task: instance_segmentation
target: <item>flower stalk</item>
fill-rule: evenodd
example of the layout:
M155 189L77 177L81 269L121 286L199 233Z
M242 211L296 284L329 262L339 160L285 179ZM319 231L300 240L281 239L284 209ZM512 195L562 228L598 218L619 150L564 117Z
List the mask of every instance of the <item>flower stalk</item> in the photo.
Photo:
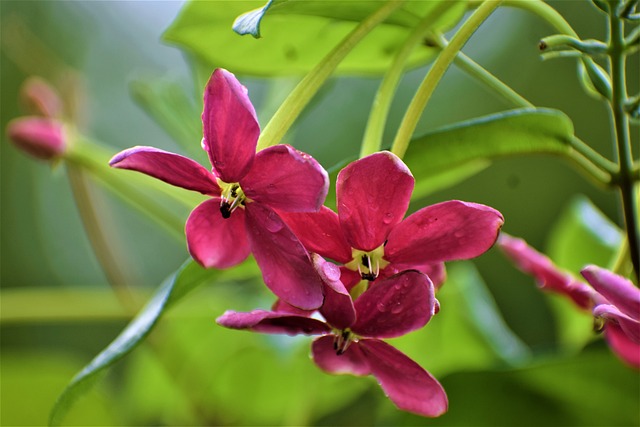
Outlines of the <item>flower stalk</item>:
M447 2L442 2L423 18L409 35L395 56L389 68L385 74L375 97L368 121L360 151L360 158L361 158L380 150L385 126L393 98L403 73L407 60L414 49L424 38L431 29L432 24L444 13L452 6Z
M405 154L420 117L440 80L462 47L477 29L500 4L502 0L485 0L473 13L455 34L448 46L443 49L430 69L417 91L407 110L393 142L391 151L402 159Z
M631 258L636 278L640 277L640 230L638 222L638 206L637 193L634 188L636 184L633 177L633 157L629 129L629 119L624 109L627 96L626 91L626 80L625 65L626 61L625 50L624 22L614 13L609 13L609 36L610 70L612 85L612 98L610 104L611 114L613 125L613 135L618 155L619 169L617 184L620 190L624 217Z
M279 108L263 130L258 141L257 149L261 150L279 143L302 111L339 64L356 45L379 24L403 4L405 0L390 0L363 21L351 32L317 65L312 69L294 89Z

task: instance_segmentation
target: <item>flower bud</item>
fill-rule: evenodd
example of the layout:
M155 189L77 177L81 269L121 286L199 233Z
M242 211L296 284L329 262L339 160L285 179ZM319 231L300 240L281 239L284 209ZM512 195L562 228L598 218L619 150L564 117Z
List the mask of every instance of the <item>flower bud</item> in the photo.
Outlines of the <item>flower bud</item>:
M32 116L28 116L15 119L10 122L7 127L7 136L18 148L37 158L48 160L54 159L60 157L65 153L67 146L62 123L54 119Z
M22 103L29 113L36 115L47 117L60 117L63 110L63 103L57 91L49 84L44 80L38 77L30 77L22 85L20 93L20 98Z

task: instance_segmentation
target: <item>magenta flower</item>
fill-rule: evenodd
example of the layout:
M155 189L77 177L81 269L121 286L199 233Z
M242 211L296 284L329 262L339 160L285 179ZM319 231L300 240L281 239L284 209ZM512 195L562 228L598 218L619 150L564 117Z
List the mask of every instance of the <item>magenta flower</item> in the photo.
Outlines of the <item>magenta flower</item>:
M534 277L541 288L567 296L582 309L591 310L595 318L604 320L604 334L609 345L620 358L636 368L640 368L640 290L626 279L600 267L588 266L580 272L592 287L574 278L571 274L561 271L549 258L527 245L525 241L502 233L498 241L498 245L520 270Z
M204 99L202 148L207 152L212 165L211 172L191 159L151 147L135 147L117 154L109 163L114 167L142 172L176 186L211 196L192 211L186 223L186 235L189 252L197 262L205 267L225 268L237 265L252 252L263 273L264 282L276 295L292 305L306 309L315 309L323 303L322 286L306 250L276 212L304 212L317 211L324 201L328 188L328 177L326 172L313 158L286 145L276 145L255 153L260 130L254 109L247 95L247 91L230 72L218 68L212 75L205 89Z
M308 250L345 265L352 273L346 270L342 281L349 287L361 280L374 280L380 275L386 277L407 269L416 269L430 275L437 286L444 278L443 262L473 258L485 252L494 244L504 220L498 211L484 205L459 201L449 201L426 207L403 219L408 208L414 185L414 178L405 164L391 152L379 152L351 163L339 173L337 183L337 214L324 206L318 213L304 213L282 214L285 220Z
M325 283L325 302L320 311L325 321L310 317L310 313L304 313L294 310L285 310L281 303L275 311L256 310L246 313L228 311L216 320L219 325L234 329L244 329L263 333L319 335L312 343L312 356L315 363L324 371L331 374L373 375L392 402L401 409L428 417L436 417L446 412L448 403L446 394L439 382L410 358L380 339L398 337L420 328L426 324L437 310L437 304L432 283L426 275L416 271L408 271L377 281L354 301L340 280L340 272L337 266L323 261L319 257L315 259Z

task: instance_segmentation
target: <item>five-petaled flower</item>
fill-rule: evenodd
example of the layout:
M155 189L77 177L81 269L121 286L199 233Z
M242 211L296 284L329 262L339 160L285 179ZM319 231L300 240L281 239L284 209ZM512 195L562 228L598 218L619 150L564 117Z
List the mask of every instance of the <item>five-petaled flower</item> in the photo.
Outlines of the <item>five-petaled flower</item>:
M323 370L332 374L348 373L358 376L373 375L394 404L403 410L430 417L436 417L446 412L448 403L446 394L437 380L410 358L380 339L398 337L423 327L438 310L438 305L431 280L424 274L414 270L408 270L393 276L378 280L354 301L340 279L340 270L336 265L326 262L316 255L314 259L325 284L325 302L319 311L324 321L298 310L288 310L284 304L277 304L275 311L257 310L246 313L227 311L217 319L217 323L228 328L248 330L265 333L320 335L312 343L312 354L314 362Z
M407 269L416 269L429 275L437 287L444 279L443 262L477 257L489 249L495 242L503 222L503 216L495 209L479 204L453 200L426 207L403 219L408 208L414 185L414 178L406 165L395 155L389 152L378 152L351 163L339 173L336 186L337 196L337 214L325 206L317 213L287 213L282 216L308 250L345 265L343 272L343 281L349 289L361 280L374 281L378 276L386 277Z
M498 241L498 245L520 270L533 276L541 288L568 296L582 309L591 310L596 320L604 321L602 325L605 337L612 350L623 360L636 368L640 368L640 290L628 280L605 269L592 265L586 267L580 272L591 286L574 278L571 274L561 271L550 259L529 246L525 241L502 233Z
M277 212L310 212L319 210L328 192L328 177L326 171L311 157L287 145L276 145L255 153L260 132L259 124L245 87L240 84L234 75L223 69L217 69L213 73L205 89L204 98L202 147L208 154L212 167L211 172L191 159L155 148L139 146L120 152L109 162L113 167L138 171L162 180L170 184L211 196L192 211L186 223L186 236L189 251L195 260L205 267L225 268L237 265L252 252L262 272L265 283L279 297L298 308L311 309L319 307L323 302L322 286L305 249Z

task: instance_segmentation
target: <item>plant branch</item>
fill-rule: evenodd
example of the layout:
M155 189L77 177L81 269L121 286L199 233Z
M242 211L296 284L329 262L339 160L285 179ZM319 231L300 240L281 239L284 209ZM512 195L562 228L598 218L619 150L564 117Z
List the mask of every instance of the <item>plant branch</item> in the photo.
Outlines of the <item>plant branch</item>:
M405 0L390 0L363 21L351 32L317 65L312 69L294 89L273 116L260 135L257 149L260 150L279 143L302 111L339 64L356 45L379 24L385 20L389 15L403 4Z
M502 0L486 0L480 5L458 30L447 47L442 50L418 89L407 110L398 130L392 146L392 152L402 158L406 151L421 115L442 77L462 47L477 29L500 4Z
M624 22L614 13L609 13L609 35L610 69L612 88L612 97L610 102L614 141L618 155L619 171L617 182L620 190L624 217L630 254L636 278L640 277L640 234L638 214L638 203L633 176L633 155L631 147L629 124L629 119L623 108L627 99L626 88Z
M452 6L446 2L440 2L437 7L430 11L417 25L409 35L401 47L397 52L390 66L385 74L376 94L365 131L360 153L361 158L365 156L379 151L382 144L383 134L391 104L398 85L403 74L404 68L409 57L414 49L425 37L430 30L433 23L436 20Z

